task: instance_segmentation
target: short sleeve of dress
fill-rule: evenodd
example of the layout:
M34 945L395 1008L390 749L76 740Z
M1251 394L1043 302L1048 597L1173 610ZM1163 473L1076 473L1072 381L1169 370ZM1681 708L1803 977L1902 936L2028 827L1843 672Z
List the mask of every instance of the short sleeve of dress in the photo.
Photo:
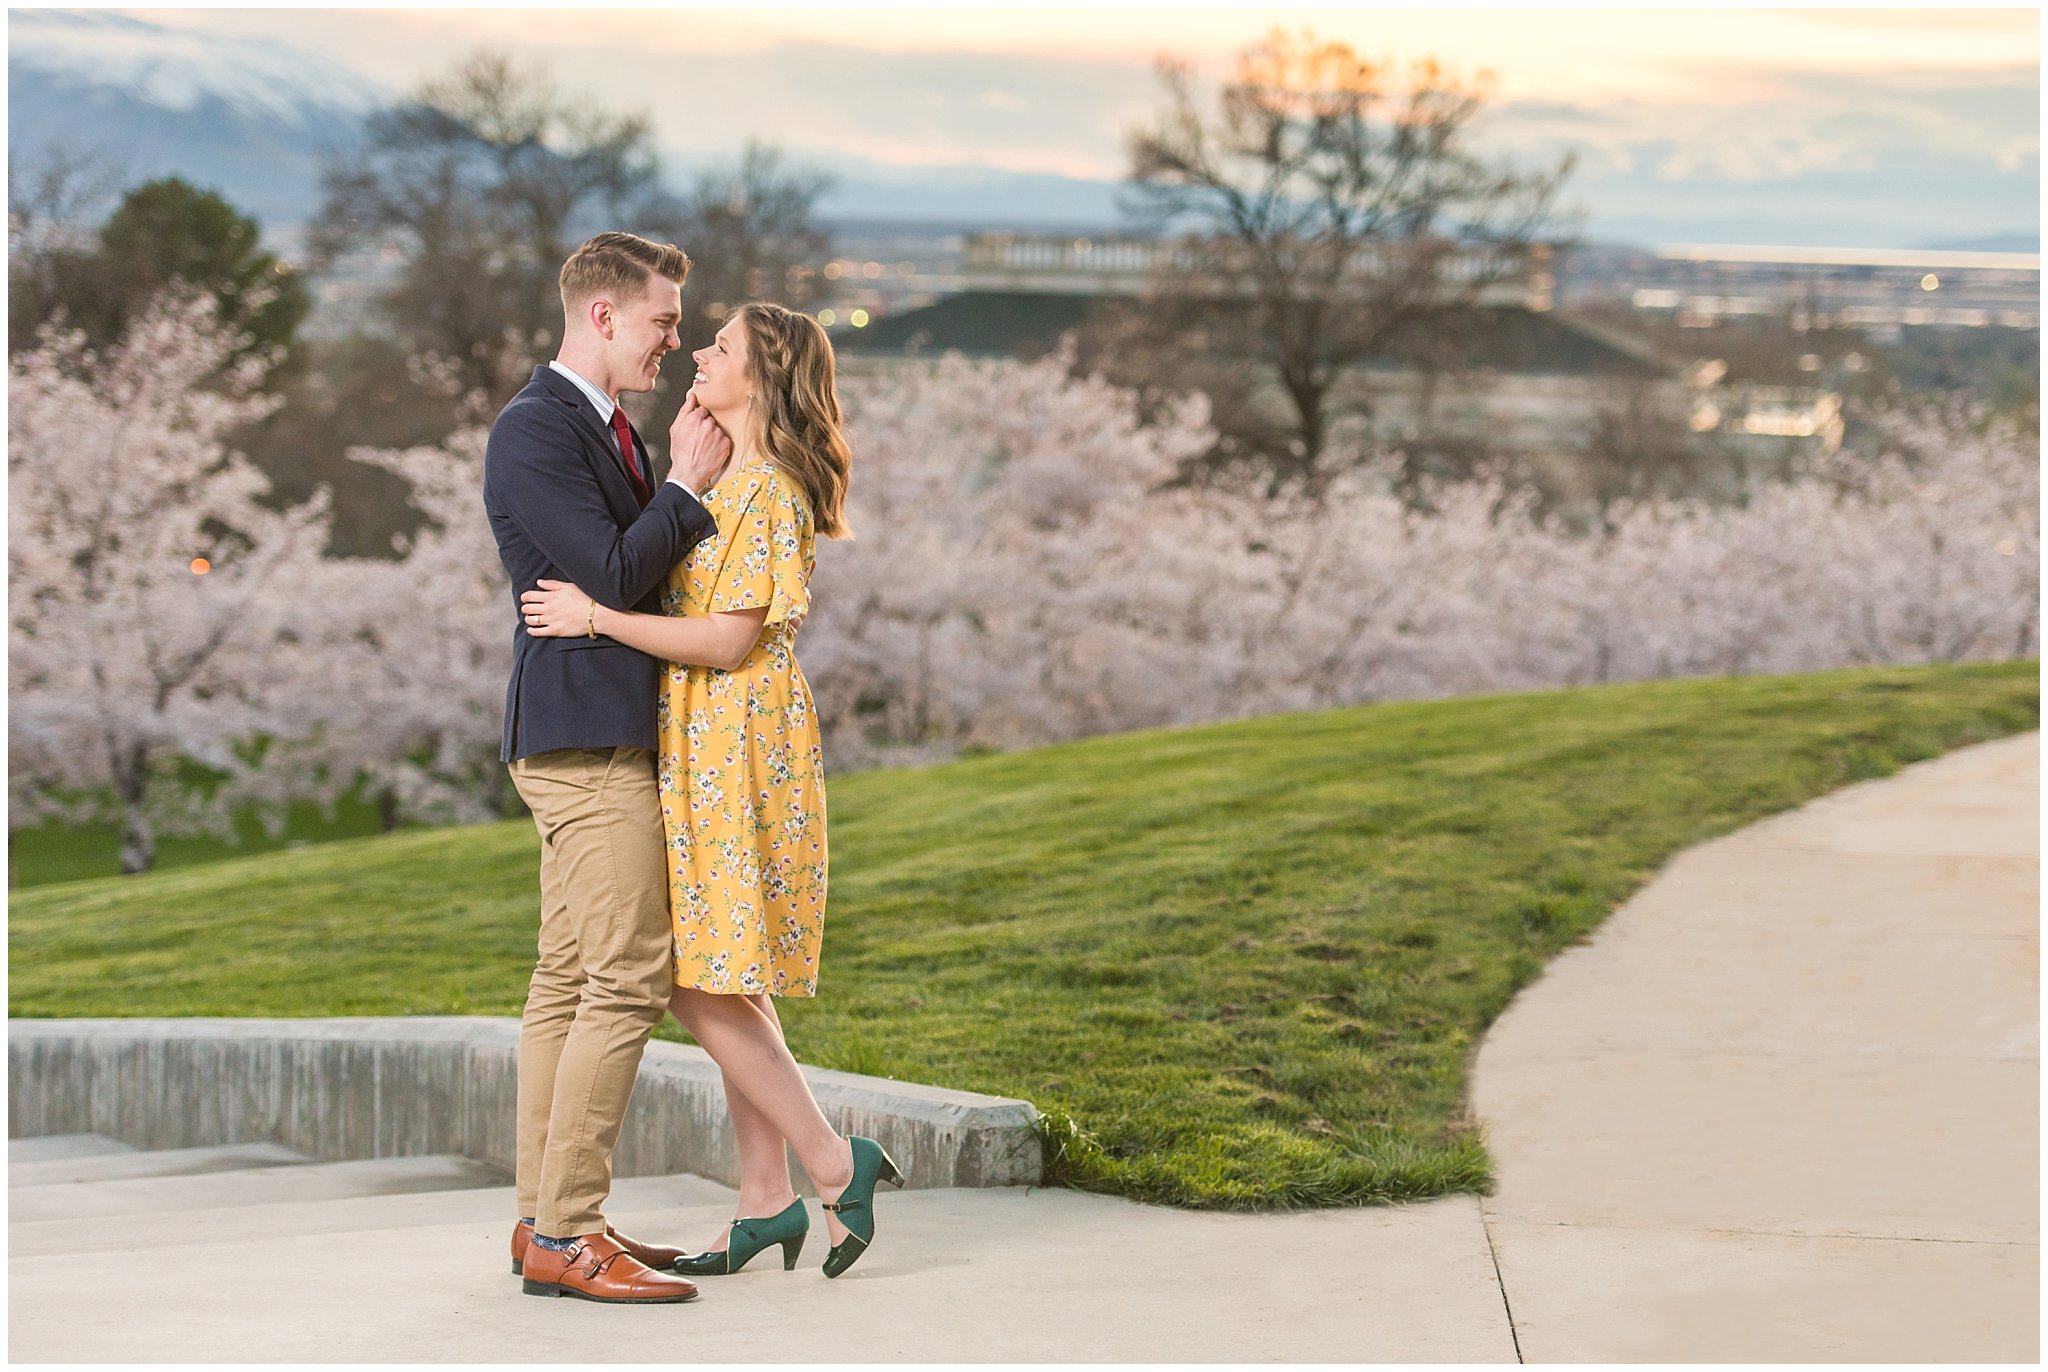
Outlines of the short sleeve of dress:
M801 619L808 611L808 577L814 534L809 510L784 474L771 469L760 483L733 531L733 544L707 606L714 613L768 606L767 625Z

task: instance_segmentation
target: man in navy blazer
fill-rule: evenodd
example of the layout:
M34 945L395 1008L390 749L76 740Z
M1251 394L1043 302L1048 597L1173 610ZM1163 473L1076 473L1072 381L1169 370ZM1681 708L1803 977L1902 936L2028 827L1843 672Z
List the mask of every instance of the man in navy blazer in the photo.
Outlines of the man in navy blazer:
M601 1211L611 1183L611 1157L647 1038L663 1015L673 984L664 833L655 778L657 660L602 636L534 638L518 618L501 753L540 833L541 912L537 959L522 1020L517 1099L516 1187L519 1206L511 1257L528 1293L618 1303L680 1302L696 1298L695 1284L668 1271L683 1251L638 1243L610 1228ZM718 478L731 455L730 439L691 398L671 430L672 476L656 484L645 447L618 404L623 391L652 391L664 356L679 347L680 287L690 264L679 247L610 232L583 243L561 270L565 325L561 351L498 415L488 440L483 495L518 617L518 596L544 578L572 582L609 607L658 612L665 575L716 527L697 495Z

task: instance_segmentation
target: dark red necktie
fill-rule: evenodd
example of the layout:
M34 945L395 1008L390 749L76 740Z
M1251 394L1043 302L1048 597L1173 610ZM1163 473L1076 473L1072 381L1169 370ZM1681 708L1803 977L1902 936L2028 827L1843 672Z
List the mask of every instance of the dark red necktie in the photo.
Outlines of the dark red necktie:
M612 414L611 423L625 467L633 486L636 497L641 507L645 508L651 502L651 491L640 470L630 426L622 406L615 406Z

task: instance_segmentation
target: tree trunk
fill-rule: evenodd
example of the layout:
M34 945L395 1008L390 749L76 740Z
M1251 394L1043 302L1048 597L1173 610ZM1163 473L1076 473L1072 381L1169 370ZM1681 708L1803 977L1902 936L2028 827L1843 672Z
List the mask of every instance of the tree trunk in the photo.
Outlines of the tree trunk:
M1287 476L1300 484L1317 496L1330 473L1318 470L1329 439L1329 403L1332 380L1312 370L1291 370L1284 378L1284 386L1295 410L1295 443L1300 450L1293 453Z
M156 853L153 831L138 797L125 806L123 843L120 852L121 871L125 876L144 873L152 869Z
M114 788L122 803L123 835L120 857L121 872L125 875L141 874L153 868L156 853L154 834L146 814L145 803L149 774L149 756L145 744L130 744L124 750L116 749L113 755L113 776Z
M396 830L399 823L399 803L394 791L390 786L379 788L375 799L381 832L388 834Z

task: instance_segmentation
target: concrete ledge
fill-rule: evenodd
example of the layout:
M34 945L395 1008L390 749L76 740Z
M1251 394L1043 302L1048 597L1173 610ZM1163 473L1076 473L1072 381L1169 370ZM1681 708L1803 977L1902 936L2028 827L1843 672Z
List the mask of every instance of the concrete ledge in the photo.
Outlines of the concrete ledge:
M321 1160L459 1154L512 1171L518 1021L480 1016L321 1019L14 1019L9 1021L9 1136L97 1133L150 1150L271 1141ZM1028 1102L808 1067L802 1068L823 1111L839 1131L876 1137L905 1169L912 1188L1036 1185L1043 1171L1036 1110ZM700 1048L658 1041L649 1044L615 1155L616 1177L693 1173L736 1186L737 1168L718 1068Z

